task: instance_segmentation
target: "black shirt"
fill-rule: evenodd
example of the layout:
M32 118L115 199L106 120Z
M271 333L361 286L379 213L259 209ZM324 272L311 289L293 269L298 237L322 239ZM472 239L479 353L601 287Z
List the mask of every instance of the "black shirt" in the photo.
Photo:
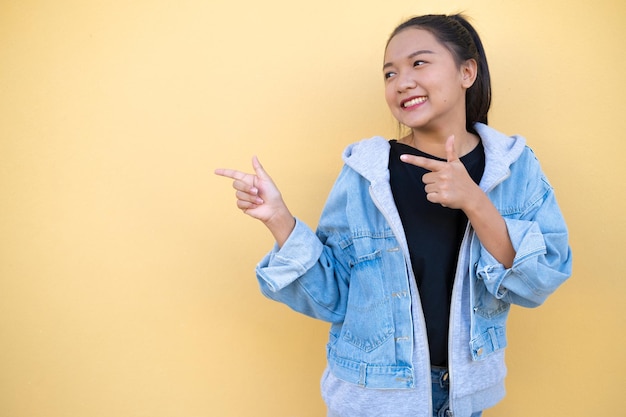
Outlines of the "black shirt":
M422 152L410 146L391 140L391 148L389 161L390 183L396 205L400 215L408 243L412 267L416 279L425 319L432 365L437 366L447 366L448 354L448 330L452 289L460 245L467 225L467 218L462 210L447 208L427 200L422 177L428 170L400 161L399 157L403 154L411 154L438 160L444 160ZM485 161L483 144L480 142L471 152L460 158L473 180L478 184L484 171Z

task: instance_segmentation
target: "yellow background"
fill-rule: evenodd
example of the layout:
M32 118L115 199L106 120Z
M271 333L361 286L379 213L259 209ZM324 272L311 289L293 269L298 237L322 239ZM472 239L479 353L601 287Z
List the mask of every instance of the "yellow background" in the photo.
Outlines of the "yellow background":
M341 150L350 142L378 134L394 137L397 129L384 103L381 70L383 48L390 30L404 18L420 13L467 11L483 37L492 69L494 100L489 124L507 133L526 135L552 182L569 225L575 262L573 277L544 306L535 310L515 309L510 319L508 397L485 417L620 415L625 407L624 327L626 206L624 192L626 28L626 8L621 0L577 1L439 1L273 0L0 1L0 415L6 417L199 417L203 416L308 417L325 415L317 384L325 362L326 325L296 314L260 296L252 268L273 243L263 227L237 211L229 181L212 175L214 167L248 168L255 153L280 186L293 211L313 227L339 168Z

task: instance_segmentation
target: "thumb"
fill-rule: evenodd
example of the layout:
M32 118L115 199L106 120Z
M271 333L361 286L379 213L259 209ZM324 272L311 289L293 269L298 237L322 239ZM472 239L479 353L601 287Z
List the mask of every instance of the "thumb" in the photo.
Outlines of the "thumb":
M264 169L259 160L257 156L253 156L252 161L252 165L257 176L262 179L268 179L270 178L266 171Z
M450 135L452 136L449 136L446 142L446 148L447 162L452 162L458 160L459 158L455 149L455 139L454 135Z

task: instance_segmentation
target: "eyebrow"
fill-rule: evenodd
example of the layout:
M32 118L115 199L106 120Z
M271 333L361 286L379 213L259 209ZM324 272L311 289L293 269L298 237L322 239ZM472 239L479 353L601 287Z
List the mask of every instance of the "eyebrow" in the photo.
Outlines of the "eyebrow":
M408 55L407 58L409 60L416 57L417 56L423 54L433 54L436 52L429 50L418 50ZM390 62L383 64L383 69L387 68L393 65L394 64Z

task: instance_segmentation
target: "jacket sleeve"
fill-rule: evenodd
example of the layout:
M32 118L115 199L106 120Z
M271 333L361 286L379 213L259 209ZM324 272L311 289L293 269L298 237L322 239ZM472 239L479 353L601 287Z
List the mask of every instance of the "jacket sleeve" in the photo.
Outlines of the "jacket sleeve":
M497 298L507 302L528 307L540 306L571 274L572 264L571 250L568 243L568 231L555 197L554 191L541 171L538 162L532 153L523 168L518 166L514 169L524 169L527 180L525 190L517 189L513 192L523 192L526 198L524 204L509 213L503 213L511 241L516 251L516 255L512 267L508 270L501 264L485 249L481 245L479 261L475 266L477 279L482 279L488 291Z
M333 323L342 322L345 316L349 283L349 258L344 249L344 245L339 236L346 236L340 232L348 226L345 210L345 204L340 201L345 198L336 183L324 209L317 232L315 232L298 219L294 230L281 249L277 245L257 264L256 272L261 291L268 298L284 303L294 310L312 317ZM329 232L321 232L322 229Z

